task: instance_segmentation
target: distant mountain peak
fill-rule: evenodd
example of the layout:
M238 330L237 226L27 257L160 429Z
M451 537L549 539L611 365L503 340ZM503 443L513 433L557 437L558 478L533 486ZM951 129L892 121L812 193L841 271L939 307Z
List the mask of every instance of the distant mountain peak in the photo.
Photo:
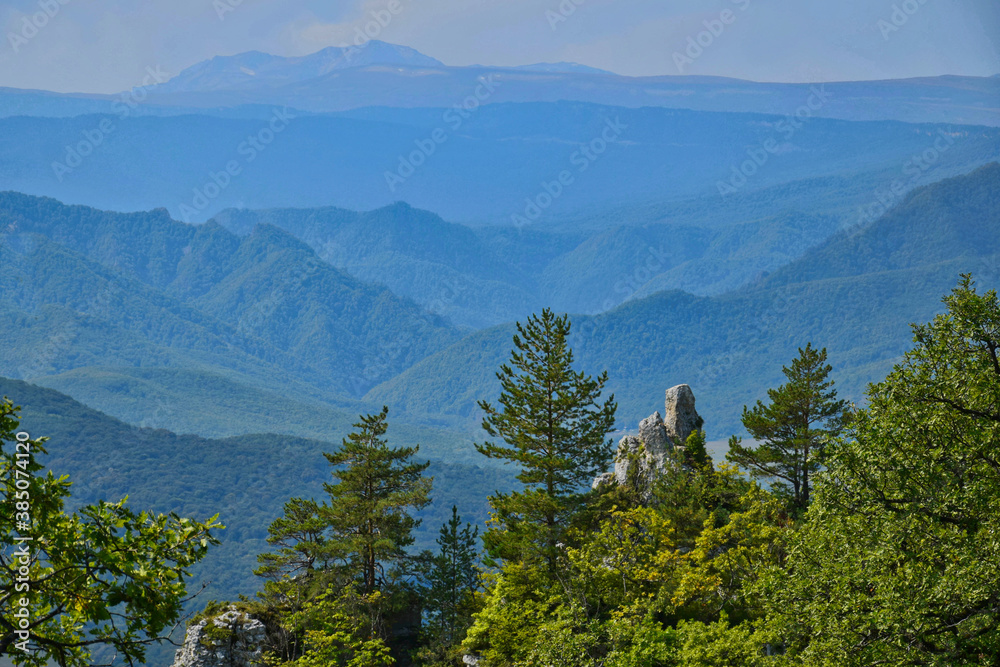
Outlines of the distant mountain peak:
M216 56L187 68L175 77L157 87L157 92L179 93L230 90L263 83L277 86L305 81L319 77L333 71L375 65L384 65L410 67L444 67L443 63L414 49L376 40L357 46L331 46L304 56L278 56L258 51L249 51L229 56Z

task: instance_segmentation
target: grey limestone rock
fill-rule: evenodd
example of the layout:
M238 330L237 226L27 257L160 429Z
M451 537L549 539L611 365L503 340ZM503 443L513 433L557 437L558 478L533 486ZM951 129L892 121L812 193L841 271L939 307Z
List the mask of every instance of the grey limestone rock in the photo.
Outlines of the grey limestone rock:
M600 475L594 480L592 488L597 489L614 481L621 486L627 485L642 490L645 496L650 492L653 482L671 463L671 452L677 448L682 448L689 435L702 426L703 420L696 412L694 395L689 385L683 384L666 390L665 418L657 412L641 421L638 436L628 434L620 440L616 453L614 471Z
M667 454L672 448L664 422L658 411L640 422L639 429L639 437L645 447L646 453L657 462L658 467L662 467L663 462Z
M664 424L668 436L675 446L683 446L689 436L703 425L703 420L698 414L695 408L695 397L689 385L682 384L671 388L666 391Z
M266 628L262 622L238 610L235 606L231 606L223 612L189 627L183 645L176 653L173 667L257 667L262 664L263 649L266 639Z
M615 472L607 472L603 473L595 478L592 484L592 489L597 489L610 482L615 479Z
M619 485L625 485L630 479L634 479L644 474L644 458L642 454L642 444L640 438L633 436L624 436L619 443L615 458L614 477Z

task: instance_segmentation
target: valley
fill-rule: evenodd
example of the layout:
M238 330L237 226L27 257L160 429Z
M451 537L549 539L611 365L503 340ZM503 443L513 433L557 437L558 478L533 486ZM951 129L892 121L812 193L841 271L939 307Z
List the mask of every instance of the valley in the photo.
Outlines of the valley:
M1000 275L1000 74L762 82L710 75L627 76L568 60L503 66L454 65L410 47L370 40L288 56L254 50L213 56L119 94L0 88L0 394L22 408L17 428L49 439L30 491L55 516L85 515L48 528L85 531L123 509L101 504L129 497L124 507L150 510L65 543L104 556L99 540L165 540L158 560L132 570L85 564L88 572L149 579L128 593L66 607L92 625L187 578L205 591L176 608L193 615L214 599L266 626L283 665L411 665L566 665L622 667L724 664L689 657L709 644L732 664L770 665L772 643L792 655L814 636L776 621L775 607L813 604L824 578L783 570L809 547L826 573L847 565L824 561L830 552L896 547L923 530L943 542L978 511L942 580L972 580L951 571L980 560L992 490L966 505L931 504L901 524L878 504L901 489L976 489L996 436L988 409L955 413L953 393L973 403L995 399L995 332L987 332ZM472 591L449 611L464 626L441 630L443 594L433 586L448 548ZM877 597L893 587L852 572L841 588ZM323 622L331 653L304 663L304 647ZM966 440L985 452L974 465L946 447ZM145 664L167 667L176 648L160 643ZM887 525L885 536L849 527L861 515ZM72 482L65 513L57 510L61 474ZM3 404L0 432L15 437L13 412ZM227 528L194 540L215 513ZM164 524L128 532L161 512ZM177 667L217 667L213 662L179 660Z

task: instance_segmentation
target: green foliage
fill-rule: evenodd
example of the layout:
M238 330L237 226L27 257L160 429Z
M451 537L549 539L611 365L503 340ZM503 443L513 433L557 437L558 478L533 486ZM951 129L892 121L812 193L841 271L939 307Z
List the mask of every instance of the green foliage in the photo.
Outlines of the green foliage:
M482 573L478 563L478 527L473 528L469 523L462 527L457 507L453 507L451 519L442 526L437 542L439 551L431 558L425 577L425 584L422 596L426 621L421 661L427 665L461 665L460 644L472 622L472 614L480 608L477 593L482 589Z
M760 401L751 409L744 407L742 421L745 428L760 443L756 446L745 446L735 435L730 441L727 460L748 470L756 477L771 480L774 491L788 498L789 509L796 514L804 512L810 501L811 479L820 468L827 443L840 435L848 420L847 403L838 399L829 375L832 368L827 362L827 349L818 350L807 344L790 366L782 368L788 382L775 389L767 390L771 402L767 405Z
M995 291L977 294L969 276L944 300L948 310L929 324L915 327L915 347L883 382L870 387L870 406L856 415L851 437L833 449L802 530L791 539L787 568L773 570L756 588L772 625L787 645L791 664L988 665L1000 654L1000 613L998 607L1000 572L1000 462L996 459L1000 446L1000 305Z
M413 544L412 530L421 522L410 514L429 505L432 480L422 476L430 463L411 463L420 447L390 448L383 437L387 429L388 408L384 407L380 414L363 416L337 452L325 455L332 468L332 475L337 482L323 485L330 498L329 505L320 507L319 516L330 527L330 539L324 550L334 560L343 562L350 577L360 576L361 593L366 596L385 589L397 572L409 559L406 549Z
M499 667L513 665L528 659L531 650L539 638L539 629L545 625L555 610L559 608L561 600L558 591L543 584L547 579L547 574L533 565L511 562L488 580L488 593L484 607L475 617L475 623L469 630L462 647L470 653L482 656L485 662Z
M292 627L304 628L303 651L295 660L285 663L286 667L391 667L396 662L381 634L381 630L371 621L378 616L373 612L383 606L380 591L365 596L359 592L353 584L339 591L332 587L305 605L304 609L288 616L285 621Z
M483 400L479 407L484 411L483 428L491 437L503 439L504 446L489 442L475 445L478 451L488 457L516 464L520 469L517 479L525 485L525 491L491 496L495 525L485 535L486 546L493 557L509 560L532 554L546 560L550 569L555 569L556 545L568 525L570 516L579 508L585 496L581 491L600 472L606 469L611 456L608 434L614 427L616 405L612 395L601 406L598 402L607 381L606 372L596 379L572 369L573 353L566 342L571 329L568 316L559 317L546 308L540 316L532 316L525 325L518 323L510 363L503 365L497 375L502 387L498 408Z
M726 664L727 656L757 655L763 650L760 642L743 641L756 630L734 624L759 618L759 609L744 595L744 588L768 568L782 562L787 523L780 503L764 490L746 483L734 467L685 466L680 459L659 478L651 505L645 507L613 485L577 514L560 547L560 569L553 575L538 561L507 562L491 587L464 644L466 650L499 667L519 665L643 665ZM684 621L713 624L707 634L682 633ZM690 443L697 460L699 436L693 433Z
M712 459L707 450L705 431L699 428L692 432L683 445L683 463L688 469L697 471L707 468L711 469L713 465Z
M260 596L268 608L277 611L287 632L301 639L302 651L285 656L301 667L323 664L350 665L391 664L390 651L392 630L420 612L407 579L416 575L415 558L407 551L414 541L412 532L421 522L410 514L428 505L432 480L423 476L430 463L411 463L419 447L390 448L386 439L388 407L376 415L363 415L337 451L325 454L335 482L323 484L329 502L293 498L285 506L285 513L270 525L268 542L278 550L261 554L256 574L268 579Z
M746 589L770 568L784 563L789 526L782 505L777 499L756 486L752 486L737 502L735 510L721 521L718 510L706 519L701 532L695 537L693 549L686 554L685 571L671 600L689 616L707 621L719 618L731 618L737 622L758 617L762 611L746 595Z
M696 539L708 524L722 526L731 514L742 507L741 498L752 489L744 476L734 467L725 465L716 468L707 452L702 456L704 436L702 431L694 431L689 438L681 455L674 454L674 465L667 466L653 485L653 503L657 510L675 526L677 547L688 549L694 548ZM636 499L627 493L612 494L612 499L619 502L635 503Z
M56 478L50 470L46 475L34 454L45 452L44 438L15 438L19 422L17 409L6 398L0 404L0 473L3 492L0 508L0 650L13 656L15 664L40 667L50 661L72 666L89 665L92 651L108 647L128 662L143 662L148 645L158 643L180 617L191 567L205 556L210 545L219 544L212 531L223 528L214 517L203 523L171 514L135 513L122 500L114 503L100 501L67 514L64 507L71 494L67 476Z
M676 657L676 664L685 667L759 667L775 664L765 657L761 639L751 624L745 623L732 626L724 614L720 620L709 624L688 621L679 623L677 628L680 647Z
M293 596L293 604L300 597L308 599L315 595L317 586L323 587L323 580L318 583L313 579L318 572L326 572L332 568L335 558L329 547L329 523L321 514L321 505L311 499L292 498L285 505L283 514L269 525L267 543L278 550L259 554L257 558L260 565L254 572L257 576L263 577L273 584L274 592L281 591L281 596L288 596L293 591L299 594Z
M267 526L283 513L283 506L292 496L321 497L330 470L321 453L334 449L330 443L278 435L243 436L218 440L130 426L86 407L61 394L22 382L0 378L0 394L10 394L23 406L22 428L33 433L47 433L52 437L47 453L38 458L48 469L69 474L74 481L73 495L66 500L70 511L106 498L129 496L130 505L183 516L207 516L217 512L228 528L220 535L221 543L191 569L192 580L207 586L202 597L185 606L188 612L201 608L204 597L231 601L241 595L254 596L262 581L252 574L258 553L269 550ZM482 525L488 517L488 504L482 489L513 489L513 477L494 467L484 468L434 460L427 472L435 477L435 501L416 515L424 522L414 530L413 552L434 547L440 524L450 518L452 505L458 505L471 522ZM175 649L174 645L150 646L146 656L149 664L170 664ZM395 442L413 437L393 420L388 436ZM183 641L182 627L171 638ZM263 617L259 608L254 617Z

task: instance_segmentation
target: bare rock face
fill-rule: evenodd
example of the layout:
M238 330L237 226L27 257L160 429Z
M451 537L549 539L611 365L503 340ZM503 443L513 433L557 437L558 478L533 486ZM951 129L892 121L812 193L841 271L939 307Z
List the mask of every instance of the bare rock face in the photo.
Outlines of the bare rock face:
M257 667L263 664L263 649L266 639L266 628L262 622L237 609L236 606L231 606L223 612L189 627L182 647L177 651L173 667Z
M668 437L675 446L683 447L689 435L703 426L703 420L695 410L695 397L689 385L682 384L671 388L666 391L664 424Z
M615 457L615 467L613 472L605 473L595 478L591 488L596 489L613 482L620 486L629 486L639 490L648 498L653 483L673 462L672 452L678 448L682 448L689 435L702 426L703 421L695 409L695 397L690 387L685 384L668 389L666 393L665 418L657 412L643 420L639 426L639 436L627 435L620 440Z
M603 486L612 482L616 477L614 472L606 472L601 474L595 478L592 484L592 489L597 489Z
M639 438L642 442L648 455L656 461L660 467L668 452L673 448L662 417L657 411L654 414L641 421L639 427Z

